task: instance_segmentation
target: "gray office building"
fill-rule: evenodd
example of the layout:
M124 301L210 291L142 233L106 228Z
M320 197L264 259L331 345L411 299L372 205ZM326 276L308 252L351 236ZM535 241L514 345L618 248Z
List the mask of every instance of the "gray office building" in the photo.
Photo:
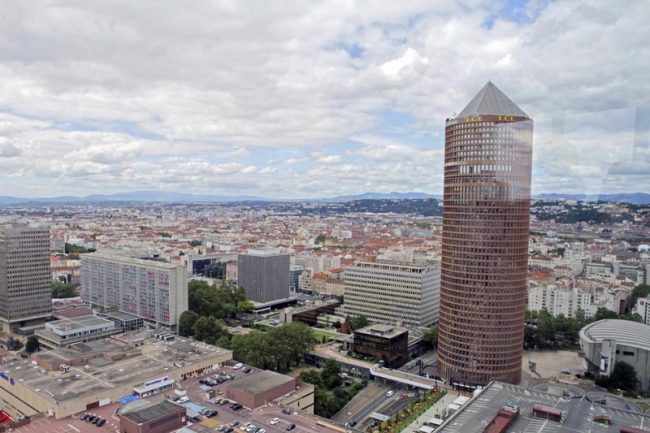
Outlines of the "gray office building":
M51 298L51 276L49 256L50 246L49 226L35 226L20 224L6 224L0 226L0 321L5 329L14 330L19 327L35 324L50 316L52 311Z
M249 300L260 303L265 303L288 298L290 294L290 255L276 250L249 250L248 254L240 254L238 257L238 285L243 287Z

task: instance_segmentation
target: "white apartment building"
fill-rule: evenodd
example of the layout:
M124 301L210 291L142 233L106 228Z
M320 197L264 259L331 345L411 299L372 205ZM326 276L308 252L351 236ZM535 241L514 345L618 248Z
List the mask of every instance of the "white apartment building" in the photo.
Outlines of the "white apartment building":
M408 326L428 326L437 322L439 317L440 289L440 267L439 262L424 266L394 262L384 263L361 262L354 266L346 267L344 271L345 292L343 311L346 315L357 316L365 316L373 323L395 323L400 322Z
M586 318L593 317L599 308L605 308L618 314L621 300L625 298L622 289L598 287L584 287L572 283L568 286L561 281L557 284L530 284L528 290L528 311L538 311L545 309L553 316L563 315L567 317L575 317L578 310L582 310Z
M643 319L643 323L650 325L650 296L646 297L637 299L636 309L636 313L640 315Z
M81 254L81 295L83 299L93 304L107 308L116 308L120 311L141 317L148 321L168 327L175 327L181 314L188 309L187 271L183 265L151 260L133 258L104 253Z

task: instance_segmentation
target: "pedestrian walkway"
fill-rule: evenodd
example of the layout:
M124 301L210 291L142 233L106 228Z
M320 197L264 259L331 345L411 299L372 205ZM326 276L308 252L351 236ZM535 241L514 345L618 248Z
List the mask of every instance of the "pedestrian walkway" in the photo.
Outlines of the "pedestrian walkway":
M452 391L447 391L447 394L444 396L430 408L421 415L412 423L401 432L404 433L414 433L423 425L433 417L441 418L449 404L450 404L462 394Z

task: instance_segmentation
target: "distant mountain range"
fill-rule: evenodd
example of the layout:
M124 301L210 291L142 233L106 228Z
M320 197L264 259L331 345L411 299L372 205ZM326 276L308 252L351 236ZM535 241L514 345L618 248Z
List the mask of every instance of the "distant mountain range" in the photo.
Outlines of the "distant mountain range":
M85 196L69 196L26 198L7 196L0 196L0 205L35 204L85 203L110 202L153 202L176 203L205 202L219 202L223 203L247 201L311 201L338 202L358 200L403 199L423 199L432 198L441 199L441 196L417 192L401 192L381 193L371 192L355 195L345 195L328 198L312 199L278 200L255 196L231 196L155 191L135 191L110 194L96 194ZM606 194L596 195L570 194L553 193L549 194L538 194L534 198L543 199L556 199L619 202L624 202L636 204L650 204L650 193L631 193Z
M635 193L598 194L592 194L588 195L580 194L563 194L559 193L539 194L535 196L535 198L542 199L553 199L557 200L559 199L572 200L593 201L622 202L641 205L650 204L650 194L637 192Z

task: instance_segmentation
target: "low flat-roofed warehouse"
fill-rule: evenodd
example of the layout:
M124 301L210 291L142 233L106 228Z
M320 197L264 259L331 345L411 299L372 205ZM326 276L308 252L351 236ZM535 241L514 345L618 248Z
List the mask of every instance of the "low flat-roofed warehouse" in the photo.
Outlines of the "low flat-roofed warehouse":
M500 382L491 382L477 395L445 421L435 433L483 433L488 424L496 417L499 411L505 407L517 407L520 413L508 428L508 432L565 433L617 431L624 426L638 427L642 425L650 427L650 416L630 411L590 402L588 399L578 398L567 399L554 395ZM534 407L557 410L561 415L561 421L553 421L551 414L545 418L533 415ZM610 423L609 428L595 420L598 416L602 419L609 419Z
M169 432L184 426L186 422L186 408L167 400L163 400L155 403L138 401L128 405L118 412L118 416L120 420L120 432L125 433L142 433ZM128 407L132 405L136 407Z
M296 379L292 377L269 371L262 370L251 374L230 384L226 389L225 396L229 399L234 400L246 407L253 409L261 406L269 402L295 391L297 383Z
M59 419L133 394L135 388L159 379L167 377L174 381L179 381L191 375L215 368L232 359L232 351L176 337L175 341L167 342L149 338L136 347L108 338L102 341L79 344L34 355L32 359L25 360L17 357L6 357L0 360L0 369L4 377L0 376L0 387L4 392L0 407L16 418L41 412L48 413Z

